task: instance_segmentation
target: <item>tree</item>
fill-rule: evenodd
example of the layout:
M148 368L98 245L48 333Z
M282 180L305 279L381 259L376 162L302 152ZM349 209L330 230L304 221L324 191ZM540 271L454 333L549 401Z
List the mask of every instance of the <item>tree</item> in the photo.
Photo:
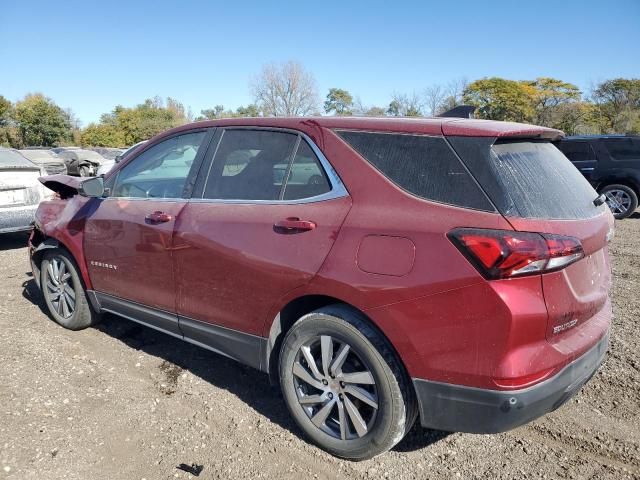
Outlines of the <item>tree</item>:
M426 112L429 116L434 117L440 113L444 112L444 105L447 95L444 88L440 85L435 84L425 88L424 93L424 100Z
M640 133L640 79L631 79L617 78L600 82L592 92L591 97L597 109L601 124L602 131L608 133Z
M12 135L12 131L10 123L11 118L11 114L13 106L12 102L5 98L4 96L0 95L0 146L4 146L8 147L11 145Z
M445 94L445 98L442 104L440 113L450 110L457 106L464 104L464 93L468 85L468 80L464 77L459 77L461 78L454 79L448 82L444 88Z
M343 116L353 115L353 107L354 103L353 98L349 92L345 90L337 88L331 88L328 93L324 105L325 112L328 113L335 112L336 115Z
M581 93L578 87L570 83L548 77L540 77L535 80L520 82L526 86L533 88L533 96L531 100L533 106L534 114L532 119L533 123L548 126L554 126L560 105L579 101L581 97ZM570 109L564 109L566 112Z
M535 88L521 82L494 77L477 80L467 86L463 95L463 102L477 107L475 114L478 118L507 121L524 122L531 122L534 115L532 100L535 94Z
M319 101L315 79L310 73L306 71L300 63L295 61L290 61L280 64L274 63L263 66L261 73L252 80L251 89L256 104L265 116L300 116L316 113Z
M385 109L381 107L375 106L371 106L373 107L368 108L364 113L365 116L376 117L380 117L385 116Z
M392 99L387 110L387 114L391 116L416 117L422 115L422 105L419 96L415 93L410 95L394 93L392 95Z
M213 120L223 118L255 117L259 116L258 108L254 104L250 104L245 107L243 106L238 107L235 111L225 109L223 105L217 105L212 109L201 110L201 116L196 118L197 121L206 120Z
M109 124L99 124L91 123L82 131L80 143L84 146L120 147L127 145L124 132L115 125Z
M16 146L55 146L71 139L71 125L69 117L62 108L55 104L53 100L40 93L28 94L23 100L16 102L12 115L16 126L18 137Z

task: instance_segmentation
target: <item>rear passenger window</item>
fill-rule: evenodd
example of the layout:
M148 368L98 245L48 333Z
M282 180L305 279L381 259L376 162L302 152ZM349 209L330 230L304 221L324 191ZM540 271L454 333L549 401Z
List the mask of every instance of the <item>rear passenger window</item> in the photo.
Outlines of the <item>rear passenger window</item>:
M212 162L203 197L209 199L244 200L295 200L313 197L329 192L331 187L320 162L307 142L296 134L281 132L239 129L227 129L223 134Z
M573 141L563 141L559 143L559 148L568 159L573 162L578 161L596 160L596 157L591 147L588 142L580 141L579 142Z
M287 178L283 198L285 200L301 199L314 197L329 192L331 187L326 175L318 159L311 148L306 141L302 140L301 141Z
M640 141L629 138L621 138L617 139L603 139L604 144L611 156L615 160L640 160Z
M401 188L421 198L462 207L490 211L495 211L491 203L452 150L443 138L417 135L378 133L347 131L338 131L339 135L370 163Z

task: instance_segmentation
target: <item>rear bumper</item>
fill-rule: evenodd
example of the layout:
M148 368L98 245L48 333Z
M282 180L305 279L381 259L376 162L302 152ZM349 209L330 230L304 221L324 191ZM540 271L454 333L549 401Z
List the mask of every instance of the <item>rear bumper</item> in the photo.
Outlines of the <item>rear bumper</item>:
M524 389L511 391L498 391L437 382L414 378L413 382L419 403L421 423L423 427L448 431L475 433L498 433L512 429L535 419L558 408L575 394L594 374L603 362L609 343L609 331L603 338L592 348L564 368L556 375L536 385Z

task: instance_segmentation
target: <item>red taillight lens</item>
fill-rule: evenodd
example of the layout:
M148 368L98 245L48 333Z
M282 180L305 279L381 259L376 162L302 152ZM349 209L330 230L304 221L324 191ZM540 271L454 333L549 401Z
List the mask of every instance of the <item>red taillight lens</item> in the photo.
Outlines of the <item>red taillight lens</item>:
M487 279L496 279L543 273L563 268L583 257L584 253L580 241L576 238L560 235L510 231L460 228L452 231L447 235L458 248L479 270Z

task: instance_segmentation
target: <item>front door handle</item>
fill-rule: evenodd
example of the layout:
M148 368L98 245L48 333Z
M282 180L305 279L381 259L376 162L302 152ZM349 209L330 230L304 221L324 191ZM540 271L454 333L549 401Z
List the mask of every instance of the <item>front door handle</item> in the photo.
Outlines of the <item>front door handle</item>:
M172 220L172 216L164 212L160 211L156 211L152 213L145 216L145 220L147 223L154 224L164 223L168 222Z
M289 217L275 223L273 228L276 233L285 234L291 234L300 233L312 230L316 228L316 223L306 220L301 220L297 217Z

